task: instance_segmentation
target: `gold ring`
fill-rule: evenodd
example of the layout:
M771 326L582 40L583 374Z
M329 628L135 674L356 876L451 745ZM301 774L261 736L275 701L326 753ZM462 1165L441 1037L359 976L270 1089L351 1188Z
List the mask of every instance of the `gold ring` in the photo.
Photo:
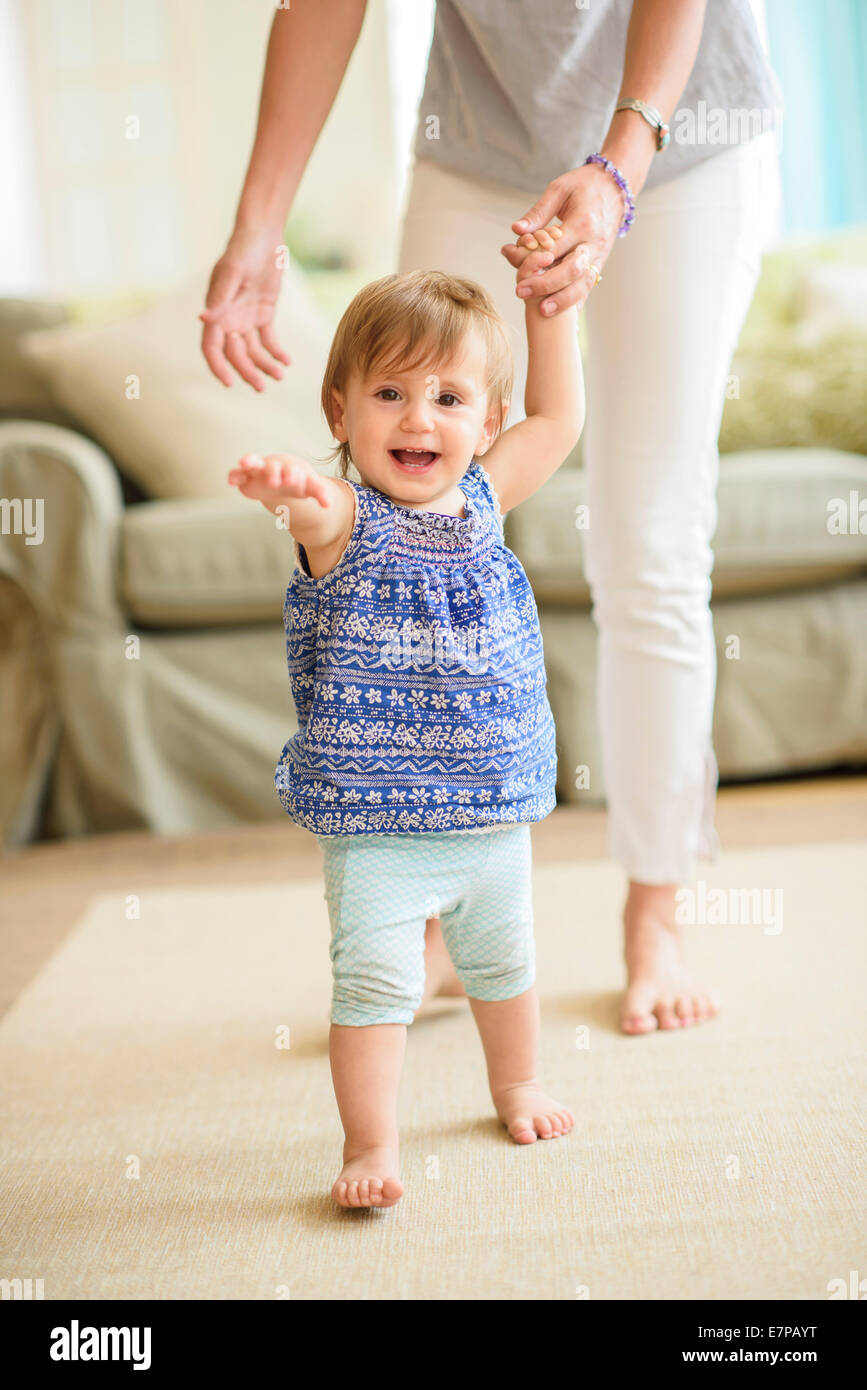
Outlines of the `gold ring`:
M597 266L593 263L590 263L587 268L593 271L596 277L593 288L595 288L601 281L603 277L601 272Z

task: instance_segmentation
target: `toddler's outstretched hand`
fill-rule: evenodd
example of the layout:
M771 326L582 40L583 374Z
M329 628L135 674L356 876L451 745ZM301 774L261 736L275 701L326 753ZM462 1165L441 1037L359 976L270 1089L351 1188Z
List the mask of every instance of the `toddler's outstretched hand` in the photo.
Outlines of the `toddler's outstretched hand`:
M314 498L326 509L331 501L328 482L306 461L280 455L259 456L251 454L243 457L237 467L229 471L228 483L237 486L244 496L261 502L270 510L276 510L274 505L291 498Z

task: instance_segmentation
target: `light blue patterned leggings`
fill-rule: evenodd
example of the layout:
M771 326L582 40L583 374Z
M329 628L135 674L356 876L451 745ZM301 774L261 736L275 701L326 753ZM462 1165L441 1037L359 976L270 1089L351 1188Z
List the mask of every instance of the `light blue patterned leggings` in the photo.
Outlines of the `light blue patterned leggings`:
M426 919L438 915L449 954L468 996L485 1001L505 1000L527 991L536 980L531 881L530 823L510 824L481 834L460 832L316 836L324 857L325 892L332 932L330 951L333 970L332 1023L353 1026L411 1022L424 990L424 939Z

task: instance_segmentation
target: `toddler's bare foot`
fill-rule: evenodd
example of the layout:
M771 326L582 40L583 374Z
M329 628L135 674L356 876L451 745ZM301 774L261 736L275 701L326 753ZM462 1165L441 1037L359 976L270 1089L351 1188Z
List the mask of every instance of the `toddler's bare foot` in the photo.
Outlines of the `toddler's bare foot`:
M402 1184L395 1175L398 1171L398 1153L396 1149L383 1146L360 1151L345 1161L344 1166L332 1189L332 1197L340 1205L353 1208L370 1207L391 1207L398 1202L403 1193Z
M565 1135L574 1127L575 1117L569 1109L550 1097L536 1082L525 1082L501 1088L493 1097L497 1112L512 1138L519 1144L535 1143L537 1138L548 1139Z
M426 924L425 939L425 988L420 1008L424 1007L435 997L466 997L464 989L458 977L447 951L443 937L439 918L429 918Z
M685 961L678 927L673 918L673 899L670 913L661 896L659 902L627 901L624 917L625 933L625 956L628 980L621 1013L621 1027L626 1034L640 1034L660 1029L673 1029L707 1021L718 1013L718 1005L714 998L695 978Z

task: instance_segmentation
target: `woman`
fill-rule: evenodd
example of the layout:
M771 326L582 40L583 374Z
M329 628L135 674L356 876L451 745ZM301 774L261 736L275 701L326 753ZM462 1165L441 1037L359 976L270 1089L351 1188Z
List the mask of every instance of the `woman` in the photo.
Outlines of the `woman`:
M397 269L437 268L476 279L490 291L513 334L516 377L510 422L520 419L526 373L521 294L538 294L553 310L584 305L589 346L584 454L590 512L583 550L599 633L599 711L613 853L630 880L624 911L626 982L620 1025L628 1034L684 1026L713 1017L717 1003L686 967L675 915L677 885L691 874L695 857L714 855L713 804L717 771L711 741L716 656L709 608L719 427L729 366L758 275L775 183L775 128L782 102L747 0L596 0L590 5L554 0L439 0L416 136L415 162ZM275 339L271 323L281 277L273 259L296 189L341 82L364 17L366 0L334 0L325 27L318 6L300 3L275 14L269 41L256 138L231 238L212 274L204 313L203 352L216 377L230 386L233 368L257 390L290 359ZM516 242L501 246L502 264L492 263L490 247L509 225L516 238L554 219L564 226L557 261L542 270L541 252L527 258L515 289ZM437 921L430 921L428 940L429 990L455 990Z

